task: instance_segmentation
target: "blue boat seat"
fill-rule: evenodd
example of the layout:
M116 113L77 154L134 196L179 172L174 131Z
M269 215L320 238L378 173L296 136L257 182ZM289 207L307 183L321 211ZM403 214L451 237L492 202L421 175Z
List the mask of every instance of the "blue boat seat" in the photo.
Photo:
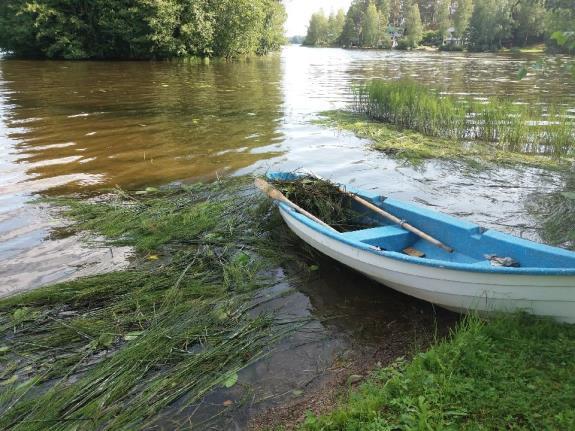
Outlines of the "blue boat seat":
M371 245L380 247L385 250L394 251L400 251L414 243L419 238L410 232L396 225L386 225L384 226L344 233L343 235L353 240L362 242Z

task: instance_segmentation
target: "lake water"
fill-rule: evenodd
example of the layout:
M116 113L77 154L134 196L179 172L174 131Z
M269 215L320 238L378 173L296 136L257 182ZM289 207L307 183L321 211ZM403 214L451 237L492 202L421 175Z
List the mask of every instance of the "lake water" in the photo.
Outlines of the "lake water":
M409 77L451 93L483 97L504 94L529 103L561 102L575 106L575 87L572 80L551 60L545 72L516 81L517 70L540 57L531 55L401 52L303 48L290 45L276 56L230 63L192 64L177 62L73 62L0 60L0 295L123 266L129 250L90 246L80 243L77 238L49 239L50 228L61 223L46 205L30 202L34 197L75 192L98 192L117 186L132 189L175 182L188 182L268 170L312 169L320 175L387 195L416 202L500 230L537 240L537 224L524 207L533 195L563 188L565 175L532 168L494 168L478 171L457 163L431 161L415 168L372 150L365 140L311 123L321 111L345 107L351 101L351 83L375 77L389 79ZM271 394L266 403L283 398L275 395L300 387L293 380L303 383L361 337L367 324L376 329L368 338L373 345L390 339L389 322L399 322L395 334L429 329L434 316L429 306L372 285L354 274L345 273L343 287L339 278L323 274L322 279L300 289L286 309L316 316L339 315L327 324L319 317L312 341L290 340L284 353L246 371L243 377ZM248 409L229 423L244 423L252 410ZM316 372L300 374L305 367L317 359ZM426 318L413 324L413 316L425 313ZM275 375L277 369L291 369L287 374Z

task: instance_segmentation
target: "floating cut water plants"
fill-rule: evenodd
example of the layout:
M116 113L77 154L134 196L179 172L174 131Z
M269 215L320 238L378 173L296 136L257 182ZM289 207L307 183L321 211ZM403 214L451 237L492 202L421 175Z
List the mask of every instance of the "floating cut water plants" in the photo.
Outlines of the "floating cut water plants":
M550 105L545 107L513 103L507 99L491 98L484 101L477 101L470 98L458 98L448 95L443 95L438 91L414 82L405 80L391 81L374 80L354 87L355 99L354 109L370 118L420 132L426 135L444 138L464 140L477 140L494 143L500 148L508 151L537 154L571 155L575 146L575 122L566 107Z
M69 227L73 231L90 231L105 237L108 242L133 246L136 252L132 268L123 271L86 278L40 289L0 301L0 429L139 429L153 424L171 404L178 400L182 408L196 402L213 388L236 385L238 370L267 353L275 341L298 326L300 322L276 322L272 314L258 312L254 292L278 283L269 271L277 267L277 239L270 238L271 204L242 179L170 190L153 190L140 194L117 191L106 198L91 202L74 199L58 199L53 204L64 205L64 213L76 223Z

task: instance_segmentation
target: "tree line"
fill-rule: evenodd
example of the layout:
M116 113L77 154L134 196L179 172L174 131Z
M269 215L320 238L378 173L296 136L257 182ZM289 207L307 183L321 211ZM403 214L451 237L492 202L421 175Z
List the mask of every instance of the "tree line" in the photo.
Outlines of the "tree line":
M557 32L568 35L575 34L575 0L354 0L347 12L341 10L327 17L322 9L311 17L304 44L312 46L330 46L376 48L413 48L421 44L436 45L446 49L468 49L474 51L496 50L505 47L519 47L544 41L551 49L565 48L564 44L557 43Z
M36 0L1 0L0 5L0 49L21 56L73 59L147 59L197 56L202 57L232 57L254 54L263 54L277 49L285 42L283 26L286 18L286 12L280 0Z

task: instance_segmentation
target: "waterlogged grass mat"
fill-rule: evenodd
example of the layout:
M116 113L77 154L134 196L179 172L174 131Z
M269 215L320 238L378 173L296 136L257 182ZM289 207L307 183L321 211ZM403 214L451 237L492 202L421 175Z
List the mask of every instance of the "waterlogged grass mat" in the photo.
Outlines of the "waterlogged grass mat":
M333 412L320 416L309 415L302 429L311 431L344 430L352 431L371 430L485 430L503 429L524 430L570 430L575 428L575 325L562 325L521 315L501 317L487 323L473 317L464 320L450 339L441 342L427 352L416 355L411 362L399 361L392 366L376 370L368 381L353 391Z
M373 142L373 148L399 160L416 165L430 159L436 159L452 161L461 161L476 166L487 163L493 163L503 165L521 165L537 167L555 170L566 170L572 165L572 158L532 153L523 153L503 149L491 144L478 142L463 142L458 138L449 139L425 135L419 132L370 119L366 115L345 111L324 111L315 123L352 132L358 137L368 139Z
M164 190L150 189L137 193L118 191L91 201L79 199L57 199L53 201L73 223L67 230L89 232L103 236L108 243L133 246L136 251L132 267L124 271L86 278L46 287L0 301L0 429L36 430L41 429L136 429L152 425L164 409L176 401L183 408L197 401L214 388L236 385L239 370L264 356L279 339L305 323L297 320L277 322L272 313L255 312L258 306L254 293L279 282L269 270L278 266L277 239L270 237L275 220L270 202L255 191L250 178Z

